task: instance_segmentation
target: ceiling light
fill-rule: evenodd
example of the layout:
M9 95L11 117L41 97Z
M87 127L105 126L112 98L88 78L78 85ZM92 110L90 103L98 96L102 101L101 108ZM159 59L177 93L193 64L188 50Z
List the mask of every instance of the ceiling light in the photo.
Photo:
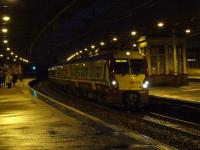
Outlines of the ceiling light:
M136 36L137 32L136 31L132 31L131 34L132 36Z
M10 17L8 16L4 16L1 18L5 21L9 21L10 19Z
M3 33L7 33L8 31L8 29L7 28L3 28L2 31Z
M187 34L191 33L191 30L190 29L186 29L185 31Z
M5 50L10 51L10 48L9 47Z
M103 46L106 44L103 42L101 42L100 45Z
M119 38L115 37L114 36L113 41L117 41L118 39Z
M14 55L14 53L12 52L9 54Z
M6 43L4 44L8 43L8 40L3 40L3 43Z
M164 26L164 22L158 22L157 25L160 29L161 28Z
M18 55L15 55L15 58L18 58Z
M91 48L94 49L95 47L95 45L91 45Z
M83 50L87 51L89 49L86 48Z

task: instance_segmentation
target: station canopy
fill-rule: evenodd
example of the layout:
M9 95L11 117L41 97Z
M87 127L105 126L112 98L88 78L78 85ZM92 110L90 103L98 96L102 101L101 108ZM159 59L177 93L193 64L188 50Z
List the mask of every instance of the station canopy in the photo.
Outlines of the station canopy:
M161 0L156 1L152 0L0 0L0 13L2 17L9 16L10 20L7 22L1 19L1 27L9 31L5 33L2 31L0 35L2 41L0 45L1 49L0 48L1 53L7 53L6 49L9 47L11 51L20 56L28 59L32 62L51 64L55 63L76 51L87 47L89 48L91 44L97 44L101 41L107 41L115 36L122 39L130 35L131 31L134 30L140 35L152 35L154 34L160 36L166 35L170 36L172 29L175 29L178 35L187 28L191 28L192 32L190 36L198 36L200 32L200 2L197 0L175 0L171 1ZM165 24L165 27L163 31L158 30L157 23L162 20ZM4 39L8 40L7 44L3 43Z

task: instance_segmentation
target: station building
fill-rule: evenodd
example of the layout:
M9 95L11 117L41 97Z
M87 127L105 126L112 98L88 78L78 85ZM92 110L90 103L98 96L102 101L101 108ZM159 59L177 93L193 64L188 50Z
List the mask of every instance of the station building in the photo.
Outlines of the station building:
M186 85L188 81L187 82L188 76L187 62L186 51L186 42L185 38L181 37L157 37L159 38L151 37L144 37L146 36L139 38L138 43L139 51L144 54L146 55L148 67L149 69L149 79L153 87L154 86L175 86Z

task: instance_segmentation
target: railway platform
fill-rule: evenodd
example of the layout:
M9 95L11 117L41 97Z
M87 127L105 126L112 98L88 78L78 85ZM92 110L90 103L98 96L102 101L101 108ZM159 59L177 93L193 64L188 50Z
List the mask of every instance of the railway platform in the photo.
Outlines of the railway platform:
M0 149L12 149L16 150L29 149L61 149L78 150L85 149L83 150L106 149L121 149L119 150L128 149L171 149L171 148L159 142L144 136L132 132L125 129L120 129L114 126L71 108L66 107L67 111L64 113L43 102L43 101L37 98L36 93L31 93L29 89L27 83L31 80L26 80L23 82L17 83L15 87L9 89L7 88L0 88L0 125L1 129L0 132Z
M187 102L189 103L200 104L200 82L189 82L189 84L185 86L175 87L152 87L150 88L149 95L157 97L170 99L173 100Z

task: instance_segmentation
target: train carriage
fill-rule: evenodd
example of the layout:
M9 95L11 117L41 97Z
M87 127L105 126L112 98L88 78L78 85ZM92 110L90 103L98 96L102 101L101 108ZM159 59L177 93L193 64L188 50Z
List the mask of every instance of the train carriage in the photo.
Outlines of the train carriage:
M135 51L120 51L80 60L73 61L61 66L56 66L49 68L49 76L50 80L63 86L69 92L77 95L84 96L102 103L110 104L116 106L128 108L130 109L135 108L140 108L146 106L148 102L148 89L149 83L147 80L147 67L145 57L141 54Z

